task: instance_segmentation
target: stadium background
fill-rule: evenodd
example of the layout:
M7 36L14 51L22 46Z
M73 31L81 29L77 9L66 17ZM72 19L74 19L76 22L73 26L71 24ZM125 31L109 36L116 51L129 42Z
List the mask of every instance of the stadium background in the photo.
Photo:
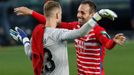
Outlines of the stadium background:
M13 13L13 8L20 6L26 6L32 9L41 13L42 13L42 8L44 1L45 0L0 0L0 75L33 75L33 73L31 63L25 55L23 49L23 47L20 42L18 43L13 40L10 36L9 33L9 29L18 26L24 30L25 30L29 37L31 36L31 33L36 24L38 24L38 23L35 19L30 16L16 16L14 12ZM103 27L106 28L106 29L111 36L112 36L117 33L121 32L125 34L127 38L127 41L124 47L118 46L116 46L113 50L109 51L107 51L105 59L105 67L106 75L133 75L134 73L134 58L133 60L134 54L134 46L133 48L134 42L134 36L133 32L134 32L130 22L133 17L133 14L131 8L133 6L130 6L131 2L130 0L92 0L96 3L97 7L98 10L102 8L108 8L114 10L118 15L118 19L115 20L117 21L111 22L113 21L103 19L103 20L98 23L101 25L103 24ZM66 22L77 20L76 15L79 4L82 0L59 0L63 9L63 21L67 21ZM70 43L68 47L69 60L70 70L70 75L75 75L77 74L76 63L76 58L75 51L73 43Z

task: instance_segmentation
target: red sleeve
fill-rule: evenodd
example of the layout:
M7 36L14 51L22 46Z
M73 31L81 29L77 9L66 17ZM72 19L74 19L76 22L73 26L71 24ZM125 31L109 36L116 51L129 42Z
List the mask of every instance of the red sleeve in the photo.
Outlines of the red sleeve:
M67 29L72 30L75 28L79 28L76 26L78 26L78 22L61 22L61 24L57 27L59 28L63 28ZM38 20L41 24L45 24L46 23L46 19L43 15L38 13L34 11L33 10L32 15L33 17Z
M34 11L33 10L32 15L33 17L42 24L45 24L46 23L46 19L43 15L38 13Z
M113 40L114 39L107 38L109 37L103 34L102 35L102 31L106 31L104 29L100 27L96 27L95 32L96 30L95 34L96 32L96 36L97 38L104 47L108 49L112 49L116 44Z
M108 39L105 35L100 35L99 40L102 44L103 46L104 44L104 47L108 49L112 49L115 45L116 44L112 39Z
M77 29L79 25L78 26L78 22L61 22L61 24L57 27L59 28L63 28L67 29L72 30L76 28Z

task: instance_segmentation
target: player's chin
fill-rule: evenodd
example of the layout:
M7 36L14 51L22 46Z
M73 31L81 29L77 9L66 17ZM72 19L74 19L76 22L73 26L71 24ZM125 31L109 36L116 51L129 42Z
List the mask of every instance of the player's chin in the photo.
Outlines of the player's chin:
M83 26L84 22L80 21L78 21L81 26L82 24Z
M57 22L57 23L58 27L61 23L61 21Z
M80 19L77 20L79 21L77 22L82 23L82 20Z

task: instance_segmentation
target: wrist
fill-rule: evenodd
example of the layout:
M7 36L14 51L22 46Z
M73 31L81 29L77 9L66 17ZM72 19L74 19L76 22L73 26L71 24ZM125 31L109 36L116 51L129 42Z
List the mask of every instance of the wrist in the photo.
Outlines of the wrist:
M32 10L31 15L33 15L37 13L37 12Z
M26 45L24 44L30 43L29 38L28 37L24 37L22 40L23 44Z
M115 45L116 43L116 41L114 37L112 40Z
M93 15L93 18L96 20L94 21L98 21L102 19L101 15L97 12Z
M94 18L92 18L86 23L90 24L91 27L96 27L94 26L98 25L96 21L95 22Z
M29 10L29 15L32 15L34 11L33 10Z
M118 43L116 39L117 38L114 38L112 39L114 44L117 44Z

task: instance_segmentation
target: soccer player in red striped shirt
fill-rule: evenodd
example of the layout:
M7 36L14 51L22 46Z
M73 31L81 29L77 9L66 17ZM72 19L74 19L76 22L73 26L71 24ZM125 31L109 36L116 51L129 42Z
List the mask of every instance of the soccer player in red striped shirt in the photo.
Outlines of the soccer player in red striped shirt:
M98 25L99 26L97 26L91 30L88 34L81 38L77 39L75 39L75 44L77 59L78 75L104 75L104 71L103 64L105 53L105 49L109 49L109 50L113 48L116 44L123 45L126 39L123 34L116 34L114 38L110 38L110 36L109 36L104 28ZM64 28L72 30L74 29L78 29L92 17L96 12L96 6L92 1L88 0L83 0L85 1L82 1L78 9L77 18L78 18L78 22L71 22L67 23L62 21L59 27L60 28ZM16 11L18 15L31 15L39 21L39 22L44 24L46 21L44 16L34 11L24 7L23 8L19 7L21 8L17 8Z

